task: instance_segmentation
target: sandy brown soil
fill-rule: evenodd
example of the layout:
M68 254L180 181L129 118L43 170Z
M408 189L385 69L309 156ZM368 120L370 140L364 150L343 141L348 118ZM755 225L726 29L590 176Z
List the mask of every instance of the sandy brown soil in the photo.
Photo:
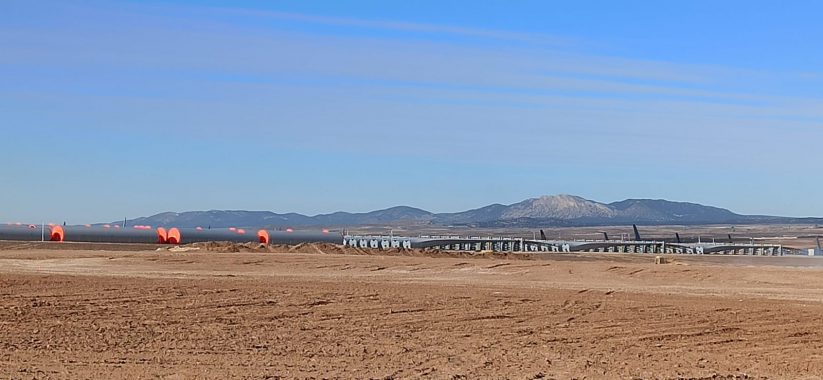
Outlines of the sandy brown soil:
M654 265L650 256L616 255L556 255L546 259L430 257L251 252L225 253L200 251L173 253L168 251L6 250L0 251L0 378L24 379L37 378L418 378L644 378L822 378L823 369L823 258L717 257L675 257L672 264Z

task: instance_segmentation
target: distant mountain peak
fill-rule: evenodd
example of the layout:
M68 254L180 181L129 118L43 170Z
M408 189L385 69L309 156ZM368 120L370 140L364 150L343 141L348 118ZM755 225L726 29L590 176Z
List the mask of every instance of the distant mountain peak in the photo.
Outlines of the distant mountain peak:
M565 194L557 195L545 195L537 198L533 198L511 205L509 210L504 213L504 217L509 219L524 218L544 218L571 219L595 217L610 217L614 216L614 211L604 204L588 200L581 197Z

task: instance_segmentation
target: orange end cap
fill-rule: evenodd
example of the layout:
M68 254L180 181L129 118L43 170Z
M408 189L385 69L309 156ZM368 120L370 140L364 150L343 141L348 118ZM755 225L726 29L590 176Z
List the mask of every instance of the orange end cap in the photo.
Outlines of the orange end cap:
M259 242L263 244L269 244L270 240L270 236L268 231L264 229L260 229L257 234L259 239Z
M52 241L56 241L63 242L65 237L64 229L60 226L52 226L51 229L51 235L50 240Z
M181 244L182 242L182 236L178 228L172 228L168 230L167 238L167 242L170 244Z
M158 227L160 228L157 228L158 239L158 243L161 244L166 244L168 241L168 235L166 229L162 227Z

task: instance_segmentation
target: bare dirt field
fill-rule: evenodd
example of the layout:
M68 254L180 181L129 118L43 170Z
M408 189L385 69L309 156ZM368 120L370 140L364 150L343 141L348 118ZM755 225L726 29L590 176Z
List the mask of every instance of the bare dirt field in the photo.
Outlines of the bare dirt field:
M442 379L483 378L797 379L823 377L823 259L803 257L674 257L671 264L655 265L651 256L606 254L531 256L523 258L427 257L423 255L354 255L287 252L140 251L23 249L0 249L0 378L22 379L41 378L149 378L172 379L205 378L427 378Z

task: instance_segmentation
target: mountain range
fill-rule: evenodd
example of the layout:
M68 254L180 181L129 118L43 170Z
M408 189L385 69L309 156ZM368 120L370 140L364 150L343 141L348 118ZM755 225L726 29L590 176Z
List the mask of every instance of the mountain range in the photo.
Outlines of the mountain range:
M218 210L205 211L169 212L128 220L128 225L174 226L181 227L291 227L345 227L371 225L407 225L411 224L443 226L487 227L587 226L615 225L630 224L663 225L728 224L801 223L822 223L822 218L792 218L756 215L740 215L725 209L692 203L647 199L630 199L606 204L571 195L562 194L528 199L511 205L494 204L479 208L455 213L435 213L407 206L400 206L364 213L338 212L311 216L295 213L280 214L268 211Z

